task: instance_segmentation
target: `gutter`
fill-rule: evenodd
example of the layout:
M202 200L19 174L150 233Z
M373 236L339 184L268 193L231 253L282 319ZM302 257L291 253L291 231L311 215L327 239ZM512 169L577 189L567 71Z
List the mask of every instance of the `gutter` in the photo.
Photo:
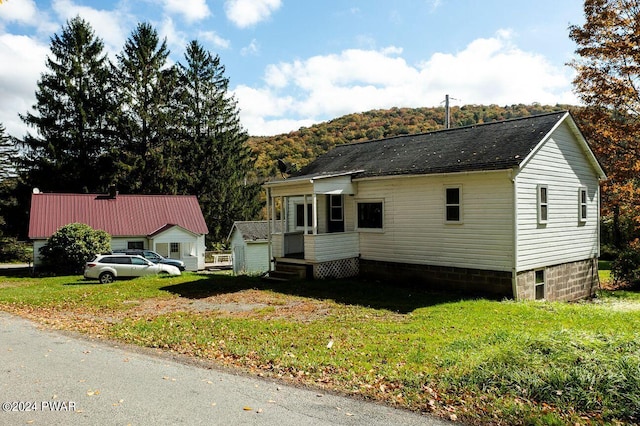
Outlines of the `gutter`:
M517 191L516 179L517 175L514 168L509 171L509 177L512 183L513 205L512 212L513 210L513 252L512 283L512 291L514 300L518 300L517 278L518 256L518 214Z

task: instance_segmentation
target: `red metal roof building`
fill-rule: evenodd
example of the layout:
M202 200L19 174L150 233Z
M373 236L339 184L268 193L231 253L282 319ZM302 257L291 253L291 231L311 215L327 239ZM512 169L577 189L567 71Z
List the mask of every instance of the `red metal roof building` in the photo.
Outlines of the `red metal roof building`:
M202 250L202 264L204 260L204 248L199 251L200 245L204 246L204 236L209 232L196 197L180 195L126 195L34 193L32 197L28 237L34 241L47 239L61 227L71 223L84 223L95 229L103 230L111 235L113 248L131 248L131 244L143 244L145 248L157 251L164 255L173 257L176 252L181 258L192 256L199 257ZM179 253L171 250L181 244ZM171 239L167 241L158 238L163 236ZM189 234L197 241L189 241Z

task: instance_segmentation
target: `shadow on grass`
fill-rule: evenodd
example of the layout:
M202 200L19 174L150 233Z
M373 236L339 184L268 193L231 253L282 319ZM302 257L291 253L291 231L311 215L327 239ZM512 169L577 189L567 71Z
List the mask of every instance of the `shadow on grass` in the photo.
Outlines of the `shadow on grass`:
M0 276L13 277L20 277L24 278L32 276L32 271L30 267L19 267L10 266L6 267L0 267Z
M285 282L264 281L259 278L213 275L205 279L167 286L159 289L190 299L199 299L251 289L266 290L289 295L323 300L329 299L342 304L363 306L378 309L384 309L405 314L419 308L468 299L478 299L474 297L457 294L449 294L426 291L422 289L387 283L367 281L358 279L340 280L321 280L309 281L301 280Z

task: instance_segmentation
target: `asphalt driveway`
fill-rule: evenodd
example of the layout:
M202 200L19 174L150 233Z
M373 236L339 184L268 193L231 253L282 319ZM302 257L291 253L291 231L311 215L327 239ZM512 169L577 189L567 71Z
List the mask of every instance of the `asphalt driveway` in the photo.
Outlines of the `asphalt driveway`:
M76 335L40 329L27 320L0 312L0 366L2 378L0 382L0 425L28 424L41 425L177 425L279 425L448 425L452 424L431 417L315 390L302 389L269 380L193 365L183 358L174 359L161 352L121 346L106 342L89 340Z

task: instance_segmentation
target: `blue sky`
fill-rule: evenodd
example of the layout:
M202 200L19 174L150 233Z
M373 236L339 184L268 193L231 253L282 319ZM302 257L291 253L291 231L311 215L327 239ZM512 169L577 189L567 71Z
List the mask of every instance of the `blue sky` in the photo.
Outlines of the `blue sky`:
M575 46L568 36L568 25L583 25L583 3L577 0L185 0L3 0L0 4L0 121L11 135L21 138L27 130L17 115L28 111L35 101L36 84L45 67L51 35L60 32L67 20L79 15L90 23L113 59L138 23L149 21L167 41L173 62L182 61L185 47L190 40L197 39L211 52L219 55L230 80L230 87L239 104L241 122L251 135L269 135L287 132L346 114L380 108L438 106L449 93L455 105L475 104L560 103L578 104L572 89L573 70L565 64L573 58Z

